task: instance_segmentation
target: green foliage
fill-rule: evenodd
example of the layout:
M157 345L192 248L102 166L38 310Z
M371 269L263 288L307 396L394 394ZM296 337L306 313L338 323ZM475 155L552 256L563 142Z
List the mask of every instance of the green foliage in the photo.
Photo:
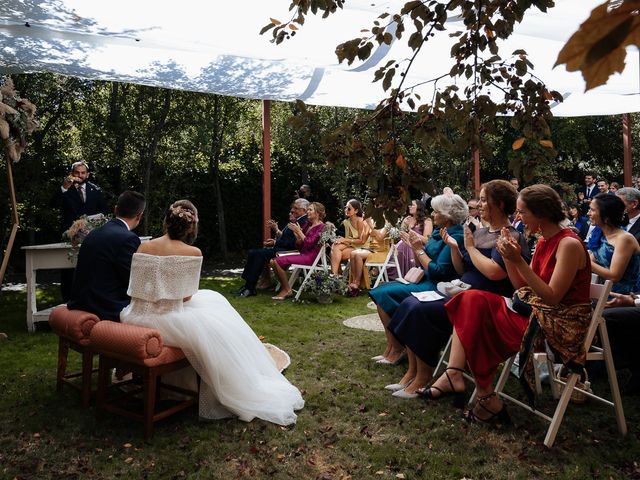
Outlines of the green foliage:
M529 141L527 149L519 153L520 163L517 170L522 170L525 178L534 178L536 166L550 162L557 155L549 138L550 102L563 100L558 92L548 90L542 81L532 74L533 67L524 50L517 50L506 57L500 56L497 41L509 37L528 9L535 7L542 11L553 6L553 0L502 2L451 0L447 2L413 0L407 2L397 14L382 13L377 19L367 35L349 40L335 47L338 61L350 64L357 59L366 60L371 54L374 45L390 44L394 36L399 40L405 35L406 42L413 52L411 57L400 61L390 60L375 72L373 82L382 81L382 89L389 94L373 112L350 124L343 125L325 140L331 166L341 161L367 179L370 194L376 206L375 215L380 216L378 209L387 211L392 217L404 211L411 198L409 192L412 187L428 190L421 177L428 176L416 158L408 155L409 145L418 141L425 150L433 146L454 155L467 154L479 149L483 157L492 155L484 138L496 133L495 120L498 115L512 115L511 126ZM449 74L422 83L433 83L433 97L424 100L414 90L419 85L404 85L408 73L421 50L437 32L446 30L446 23L453 10L462 18L465 29L448 35L456 39L450 51L452 62ZM292 1L290 7L294 14L288 23L273 19L261 32L271 31L273 42L280 43L291 36L288 31L302 25L307 14L321 12L326 16L337 11L339 6L332 2L310 0L306 2ZM405 104L418 113L409 121L403 120L400 108ZM492 99L496 97L503 97L498 103ZM461 92L457 83L465 85Z

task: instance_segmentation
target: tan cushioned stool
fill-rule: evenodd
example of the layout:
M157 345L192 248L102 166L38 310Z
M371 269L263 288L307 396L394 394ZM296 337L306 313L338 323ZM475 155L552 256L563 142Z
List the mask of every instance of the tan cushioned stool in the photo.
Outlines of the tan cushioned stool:
M102 321L93 328L90 335L92 347L100 356L96 415L100 418L106 410L144 423L145 440L153 435L153 425L156 421L196 404L198 400L198 392L163 384L160 381L161 375L187 367L189 363L181 349L164 345L159 331L149 328L107 321ZM130 372L142 378L142 388L130 391L118 398L108 399L108 393L111 367ZM178 392L186 396L186 400L180 402L164 410L156 412L155 406L158 387ZM143 395L142 413L127 409L117 403L121 397L130 397L141 391ZM132 383L132 381L116 384L119 386Z
M91 379L93 371L93 359L94 353L91 347L90 334L93 327L101 321L96 315L82 310L70 310L64 305L53 309L48 320L53 331L59 336L58 357L56 380L56 386L58 391L62 390L64 383L81 391L82 406L86 408L90 405L91 391ZM66 371L69 348L81 354L82 358L82 370L68 375ZM70 380L77 377L81 377L82 381L80 386Z

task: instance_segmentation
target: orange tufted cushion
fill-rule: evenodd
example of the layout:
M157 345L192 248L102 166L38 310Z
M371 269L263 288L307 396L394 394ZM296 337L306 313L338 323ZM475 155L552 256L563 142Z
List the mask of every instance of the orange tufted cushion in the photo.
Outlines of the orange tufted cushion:
M95 350L121 360L151 367L175 362L184 358L184 354L180 348L164 346L160 332L153 329L127 324L118 323L104 320L95 326L90 335L92 346Z
M70 310L64 305L53 309L49 316L49 324L56 334L66 337L82 345L89 345L90 334L93 328L101 320L94 314L80 310Z

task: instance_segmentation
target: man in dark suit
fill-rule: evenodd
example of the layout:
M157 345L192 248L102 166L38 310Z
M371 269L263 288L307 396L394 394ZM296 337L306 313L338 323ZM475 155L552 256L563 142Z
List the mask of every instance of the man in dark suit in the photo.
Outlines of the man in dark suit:
M628 223L625 228L630 233L640 242L640 217L640 190L632 187L623 187L616 192L616 195L625 203L625 208L628 218Z
M592 173L586 173L585 176L585 185L579 188L576 192L578 198L578 202L581 207L581 212L584 216L588 211L590 202L600 192L596 184L596 176Z
M248 256L246 264L242 274L245 284L239 291L237 295L241 297L255 296L257 283L268 262L275 257L278 251L292 250L296 249L296 238L291 229L286 226L281 232L276 222L270 219L269 224L275 234L275 239L266 240L263 244L263 248L250 250ZM302 227L306 224L307 220L306 212L309 202L305 199L299 198L293 202L290 212L289 217L290 222L296 222Z
M617 369L627 368L631 371L632 375L624 390L628 394L640 394L640 358L637 353L637 341L640 336L640 298L636 295L626 295L611 293L611 298L608 302L603 314L606 324L615 365Z
M101 188L88 181L90 174L87 164L83 161L79 161L74 163L71 168L71 173L65 177L61 188L57 189L51 201L51 205L61 209L61 233L67 230L73 222L83 215L92 215L100 213L107 214L107 209Z
M115 218L91 232L83 242L80 249L70 299L67 305L69 309L85 310L93 313L102 319L119 321L119 312L130 303L130 298L127 294L132 257L140 244L139 236L131 231L137 227L142 217L145 206L144 196L137 192L125 191L118 199L115 209Z
M72 164L69 175L64 178L62 186L56 190L51 201L51 206L61 210L61 234L71 226L73 222L83 215L92 215L100 213L107 214L107 207L101 189L94 184L88 181L90 174L87 164L81 160ZM61 272L61 289L63 300L66 301L70 298L71 286L73 279L73 270L64 268Z

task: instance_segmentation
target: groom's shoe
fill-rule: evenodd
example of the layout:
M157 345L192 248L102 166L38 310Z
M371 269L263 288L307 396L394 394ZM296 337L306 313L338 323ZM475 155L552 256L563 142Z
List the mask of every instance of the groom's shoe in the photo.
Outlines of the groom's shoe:
M239 297L245 297L256 296L257 294L257 292L253 289L244 288L236 295Z

